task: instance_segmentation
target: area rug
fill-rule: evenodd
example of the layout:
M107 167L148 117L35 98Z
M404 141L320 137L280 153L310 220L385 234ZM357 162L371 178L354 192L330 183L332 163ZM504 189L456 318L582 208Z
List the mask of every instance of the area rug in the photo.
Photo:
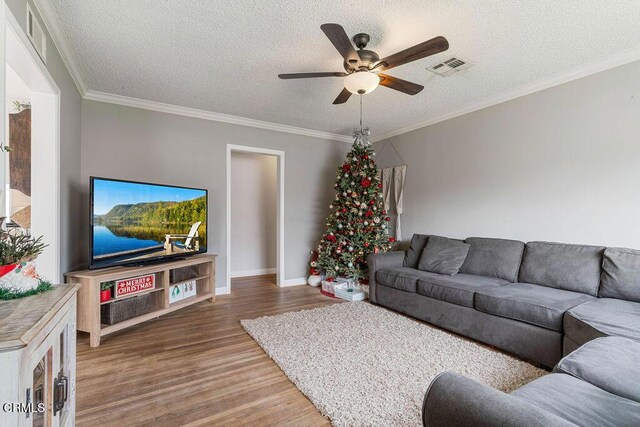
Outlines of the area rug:
M421 426L421 404L430 381L441 372L451 370L472 378L497 389L508 392L541 376L547 372L511 356L365 302L335 304L320 308L241 321L242 326L276 363L287 376L335 426Z

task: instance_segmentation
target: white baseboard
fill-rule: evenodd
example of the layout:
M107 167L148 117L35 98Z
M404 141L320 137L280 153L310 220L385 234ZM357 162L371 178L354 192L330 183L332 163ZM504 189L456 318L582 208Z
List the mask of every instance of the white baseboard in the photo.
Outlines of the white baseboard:
M222 295L226 295L230 294L230 290L229 287L225 286L226 287L216 287L215 290L215 295L218 296Z
M277 268L266 268L268 269L263 269L249 270L233 272L230 275L231 278L234 278L245 277L263 275L272 274L276 274L277 272Z
M287 279L283 281L283 282L280 286L280 287L284 287L301 285L305 285L306 283L306 279L307 278L303 277L301 278Z

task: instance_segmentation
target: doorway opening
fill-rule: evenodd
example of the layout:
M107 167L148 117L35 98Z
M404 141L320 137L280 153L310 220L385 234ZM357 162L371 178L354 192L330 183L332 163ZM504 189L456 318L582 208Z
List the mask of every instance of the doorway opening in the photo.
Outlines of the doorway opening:
M231 278L241 278L244 283L250 276L261 276L258 281L282 286L284 279L284 248L283 244L284 226L284 151L234 145L227 145L227 216L226 291L231 292Z
M42 236L43 242L48 245L36 261L38 274L54 283L61 283L63 279L60 268L59 167L59 127L60 91L39 54L11 11L3 3L2 30L0 63L2 67L2 111L1 139L11 150L0 153L0 216L5 217L4 227L13 227L34 237Z

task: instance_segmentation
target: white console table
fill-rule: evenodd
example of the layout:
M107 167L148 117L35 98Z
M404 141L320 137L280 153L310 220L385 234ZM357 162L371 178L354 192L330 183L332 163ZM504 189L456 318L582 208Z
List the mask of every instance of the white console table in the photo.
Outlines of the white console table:
M75 399L76 327L76 294L81 285L75 284L56 285L52 290L41 294L16 300L0 302L0 426L75 426Z

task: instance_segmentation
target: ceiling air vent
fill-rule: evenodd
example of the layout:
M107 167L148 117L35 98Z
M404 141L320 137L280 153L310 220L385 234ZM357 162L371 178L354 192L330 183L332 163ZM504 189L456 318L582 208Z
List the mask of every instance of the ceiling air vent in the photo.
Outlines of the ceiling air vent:
M41 59L46 63L47 43L47 38L43 30L42 26L33 13L28 3L27 4L27 30L28 36L31 42Z
M474 65L474 63L455 57L453 57L442 62L426 68L427 70L432 72L440 76L445 77L449 76L456 72L469 68Z

